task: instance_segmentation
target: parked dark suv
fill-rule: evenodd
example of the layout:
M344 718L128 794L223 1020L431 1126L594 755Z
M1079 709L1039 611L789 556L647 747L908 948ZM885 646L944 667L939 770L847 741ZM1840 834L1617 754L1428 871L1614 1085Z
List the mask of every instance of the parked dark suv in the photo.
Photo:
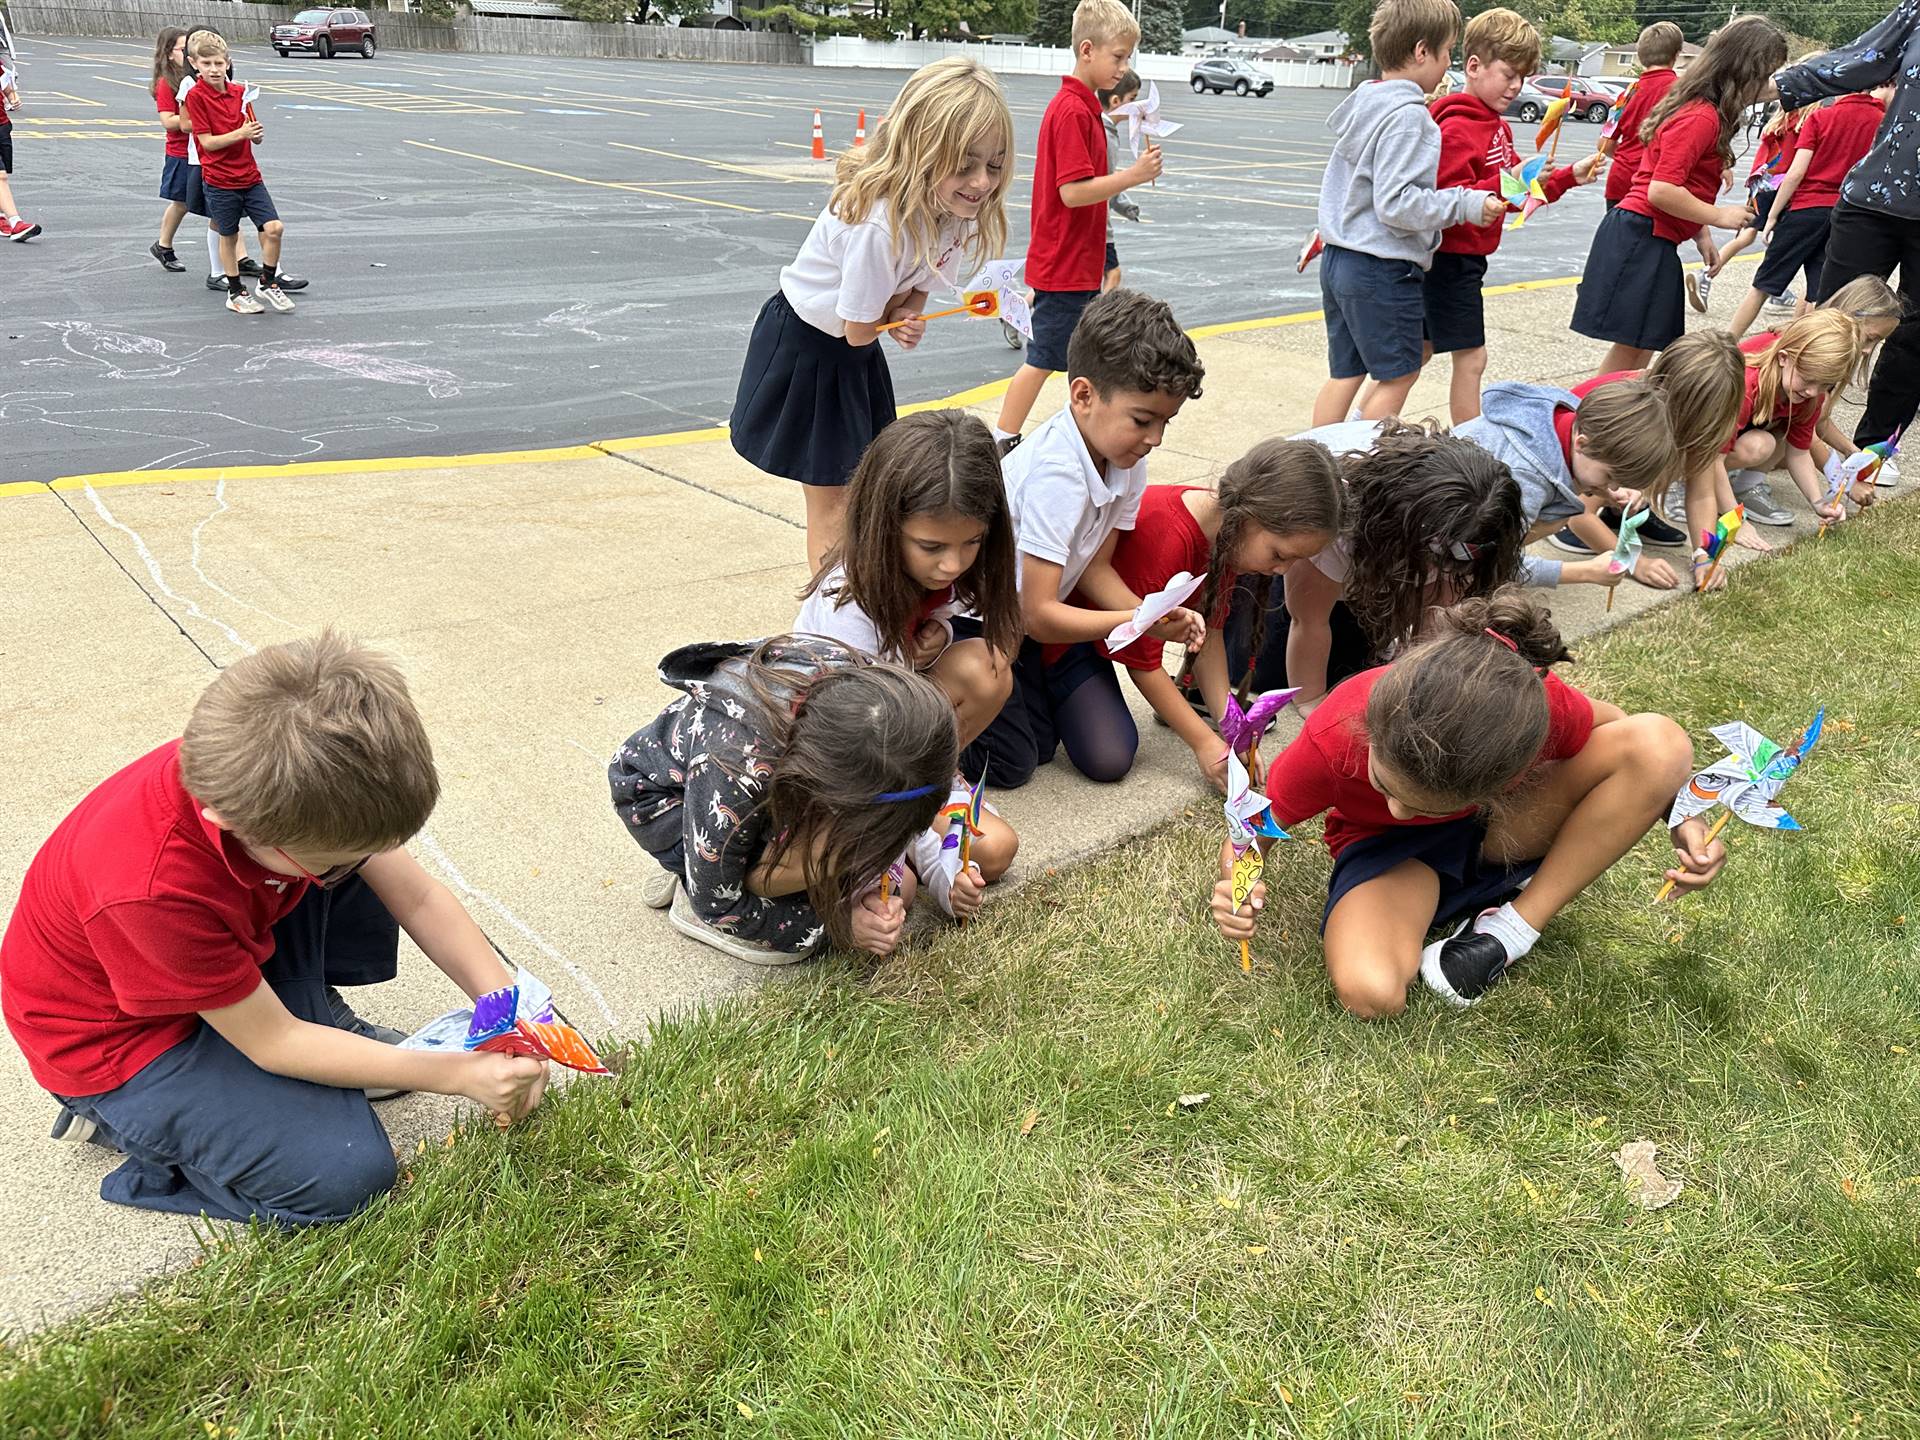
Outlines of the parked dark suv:
M1215 94L1228 90L1242 96L1250 93L1265 97L1274 89L1274 82L1271 76L1244 60L1230 57L1210 57L1199 61L1192 68L1190 82L1195 94L1211 90Z
M293 51L310 51L323 60L339 53L355 52L370 60L376 53L376 28L369 16L360 9L338 8L304 10L297 13L290 22L275 25L270 32L270 44L283 58Z

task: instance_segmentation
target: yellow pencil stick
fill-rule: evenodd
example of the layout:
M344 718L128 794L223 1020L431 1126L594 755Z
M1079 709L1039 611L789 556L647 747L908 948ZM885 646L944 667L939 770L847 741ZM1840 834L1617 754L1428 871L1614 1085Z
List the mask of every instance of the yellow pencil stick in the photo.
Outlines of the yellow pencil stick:
M1703 850L1712 844L1733 816L1732 810L1723 810L1721 815L1710 828L1701 844ZM1677 881L1668 879L1656 896L1656 904L1665 901L1676 887Z

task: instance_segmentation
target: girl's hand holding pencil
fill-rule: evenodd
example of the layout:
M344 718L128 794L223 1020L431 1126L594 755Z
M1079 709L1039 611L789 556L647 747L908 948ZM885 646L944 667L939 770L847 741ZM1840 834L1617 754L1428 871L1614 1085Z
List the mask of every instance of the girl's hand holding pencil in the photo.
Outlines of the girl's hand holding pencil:
M897 948L903 933L906 914L905 904L900 897L874 890L854 900L851 917L854 948L882 957L889 955Z
M984 900L986 882L978 865L970 863L963 866L953 880L949 893L949 901L953 916L963 922L970 920L977 914Z
M902 306L890 311L886 316L883 328L900 348L911 351L925 335L926 319L919 310Z
M1258 913L1263 907L1267 889L1263 879L1255 883L1239 913L1235 912L1232 893L1233 885L1231 878L1224 878L1216 882L1211 898L1210 907L1216 927L1223 938L1230 942L1248 943L1253 937Z
M1664 873L1667 881L1658 898L1663 901L1676 889L1691 891L1709 884L1724 866L1727 854L1725 845L1716 837L1732 811L1723 811L1721 820L1709 829L1703 816L1691 817L1672 829L1670 835L1677 854L1678 864Z

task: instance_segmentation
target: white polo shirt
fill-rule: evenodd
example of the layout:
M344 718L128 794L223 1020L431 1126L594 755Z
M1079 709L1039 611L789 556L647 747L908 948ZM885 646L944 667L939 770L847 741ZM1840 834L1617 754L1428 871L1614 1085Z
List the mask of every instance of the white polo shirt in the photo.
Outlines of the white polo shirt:
M907 663L907 657L882 638L872 618L855 602L837 603L844 581L844 569L836 566L804 600L792 628L793 632L826 636L874 658L895 663ZM931 610L926 617L944 628L951 644L953 629L950 618L961 608L949 598Z
M1003 460L1003 474L1018 552L1062 566L1060 597L1066 600L1113 531L1134 529L1147 482L1145 459L1130 468L1104 473L1090 454L1068 405L1046 422Z
M935 291L952 282L942 272L955 272L973 227L972 222L948 221L940 231L931 267L920 260L905 235L898 250L892 237L887 204L877 200L864 221L849 225L824 208L792 263L780 272L780 289L793 309L806 322L827 334L844 337L848 320L874 324L883 320L888 300L911 290Z

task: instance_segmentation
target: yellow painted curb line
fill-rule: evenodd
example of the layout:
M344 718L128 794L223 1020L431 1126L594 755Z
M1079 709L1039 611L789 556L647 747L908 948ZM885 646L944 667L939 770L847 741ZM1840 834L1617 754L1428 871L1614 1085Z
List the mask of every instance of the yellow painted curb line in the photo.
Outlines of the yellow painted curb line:
M120 471L64 476L49 482L0 482L0 498L48 492L228 480L384 473L420 469L472 468L611 456L725 440L729 431L721 426L536 449L392 457L361 460L321 460L245 466ZM1199 326L1188 332L1195 341L1319 322L1325 317L1321 310L1314 310ZM946 397L900 407L901 415L984 404L1005 394L1012 377L979 385ZM1578 285L1581 277L1569 276L1488 286L1482 294L1496 296ZM1757 263L1762 256L1742 254L1731 263Z

